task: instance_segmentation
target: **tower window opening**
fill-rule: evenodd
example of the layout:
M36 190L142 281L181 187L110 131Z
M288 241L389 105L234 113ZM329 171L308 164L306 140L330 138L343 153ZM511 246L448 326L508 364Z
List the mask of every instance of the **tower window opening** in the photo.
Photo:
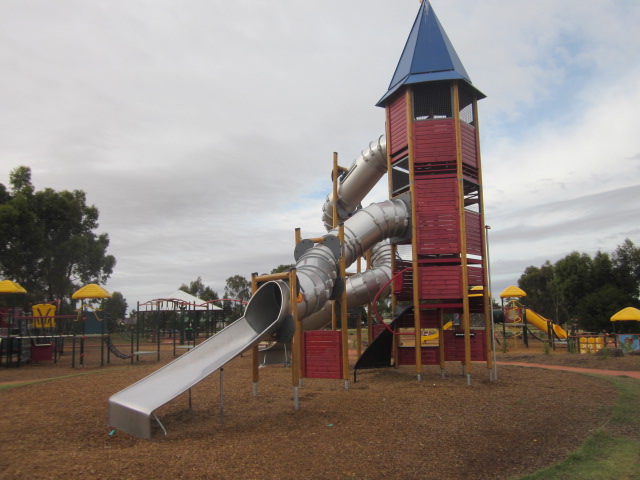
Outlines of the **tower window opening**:
M475 126L474 104L473 100L474 100L473 94L467 88L461 87L459 90L459 105L460 109L459 114L461 121L473 126Z
M449 84L424 84L416 86L413 95L414 120L418 121L423 120L453 118L452 110L451 91Z
M408 156L405 156L393 164L391 173L392 177L392 194L395 195L408 191L410 182L409 161Z

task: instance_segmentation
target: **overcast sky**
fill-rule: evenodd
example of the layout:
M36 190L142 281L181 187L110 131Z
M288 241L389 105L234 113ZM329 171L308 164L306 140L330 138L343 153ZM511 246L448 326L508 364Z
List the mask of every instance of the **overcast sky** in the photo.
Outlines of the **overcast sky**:
M1 0L0 5L0 183L8 184L9 172L20 165L30 166L35 188L82 189L100 212L100 232L108 232L117 265L106 289L122 292L130 305L166 295L198 277L222 294L227 276L269 272L274 266L293 262L294 228L300 226L304 237L322 234L321 206L330 188L331 152L338 152L341 164L347 166L369 142L384 132L384 110L374 106L388 87L419 6L418 0L233 1L207 0ZM493 286L495 293L516 282L525 267L559 259L574 250L611 252L627 237L640 246L640 52L640 3L636 0L539 0L533 3L504 0L432 0L435 11L475 85L488 96L479 105L486 217L489 224ZM367 200L384 200L386 180Z

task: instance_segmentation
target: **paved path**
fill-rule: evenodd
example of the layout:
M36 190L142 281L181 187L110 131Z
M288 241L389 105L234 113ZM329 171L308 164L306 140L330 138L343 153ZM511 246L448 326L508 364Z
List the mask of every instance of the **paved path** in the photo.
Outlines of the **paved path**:
M615 376L624 376L640 380L640 371L603 370L557 365L544 364L498 361L497 365L519 366L526 367L540 368L573 372Z

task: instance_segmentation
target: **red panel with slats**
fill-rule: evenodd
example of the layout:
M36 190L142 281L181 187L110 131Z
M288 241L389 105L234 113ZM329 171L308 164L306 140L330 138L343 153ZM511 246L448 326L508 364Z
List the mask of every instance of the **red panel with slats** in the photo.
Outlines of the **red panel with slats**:
M400 95L393 101L391 103L389 107L389 132L390 136L389 143L389 151L392 156L397 152L407 147L408 142L407 127L406 101L404 95Z
M338 379L342 378L342 352L341 331L310 331L308 332L303 332L302 359L302 376L308 378L319 378Z

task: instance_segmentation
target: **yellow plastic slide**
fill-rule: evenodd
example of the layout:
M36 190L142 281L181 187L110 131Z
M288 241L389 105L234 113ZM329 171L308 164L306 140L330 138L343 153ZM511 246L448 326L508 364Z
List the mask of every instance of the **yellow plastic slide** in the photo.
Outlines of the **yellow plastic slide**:
M537 328L541 330L546 333L548 333L548 320L527 307L526 309L526 320ZM558 325L553 324L553 329L556 336L560 339L567 339L567 332Z

